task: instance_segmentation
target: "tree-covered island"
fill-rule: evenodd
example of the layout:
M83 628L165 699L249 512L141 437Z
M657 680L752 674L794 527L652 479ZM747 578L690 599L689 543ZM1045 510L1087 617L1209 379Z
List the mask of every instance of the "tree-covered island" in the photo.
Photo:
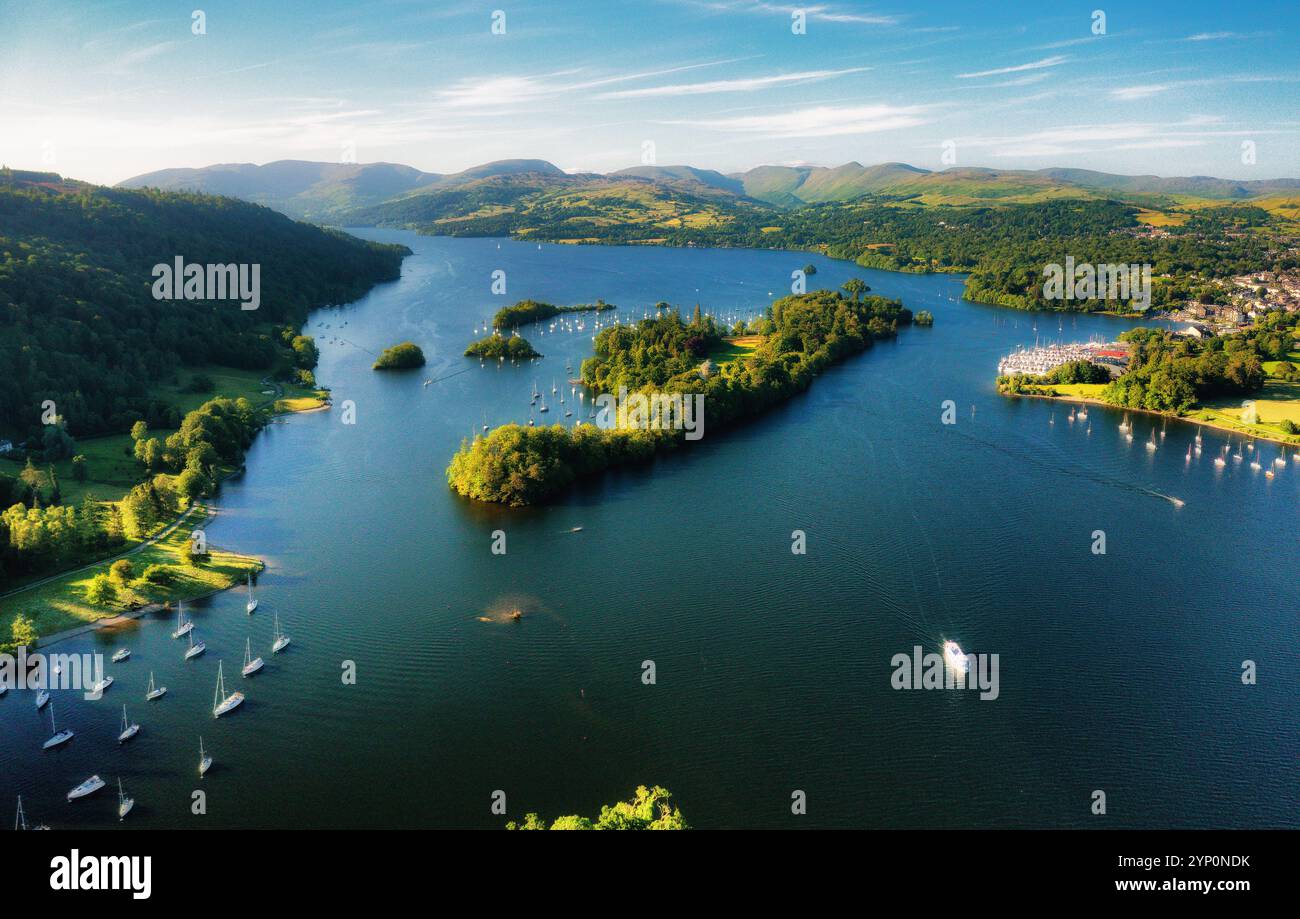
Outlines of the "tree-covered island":
M542 357L526 339L519 335L503 336L498 332L471 343L466 349L465 356L486 359L497 359L522 360Z
M819 372L912 324L912 313L895 300L825 290L781 298L740 337L728 337L711 316L703 316L698 307L689 323L672 310L636 323L605 328L596 337L594 354L581 367L582 383L599 394L642 394L657 404L703 397L709 430L756 416L808 387ZM538 428L509 423L463 444L446 470L449 485L460 494L476 500L519 506L539 503L563 491L579 479L618 466L647 461L659 450L686 439L686 430L657 416L628 425L610 416L570 428L559 424Z
M512 329L538 321L543 321L565 313L600 312L617 309L615 305L607 303L602 299L597 299L594 303L560 306L530 299L525 299L498 311L493 318L493 328L500 330Z
M421 348L408 341L387 348L381 353L373 365L372 369L377 370L402 369L410 369L425 366L426 360Z

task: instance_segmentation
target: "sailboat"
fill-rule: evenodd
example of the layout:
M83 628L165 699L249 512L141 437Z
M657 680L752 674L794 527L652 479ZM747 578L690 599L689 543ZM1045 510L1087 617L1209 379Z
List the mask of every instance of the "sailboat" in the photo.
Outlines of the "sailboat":
M259 657L254 659L251 654L251 637L246 642L246 649L245 662L241 672L243 677L248 677L261 670L264 665L263 658Z
M246 605L246 610L248 614L252 614L257 609L258 601L255 595L250 572L248 575L248 591L249 599Z
M202 739L200 735L200 757L198 769L200 777L204 776L214 763L213 757L204 750Z
M34 825L29 827L27 823L26 818L22 804L21 796L18 796L18 802L14 830L49 830L50 826L43 824Z
M1146 449L1149 451L1155 451L1158 446L1155 437L1155 432L1153 428L1151 436L1146 444Z
M289 646L290 642L290 638L280 630L278 622L278 614L276 614L274 625L274 639L272 649L272 653L279 653Z
M50 699L50 693L46 690L43 689L38 692L36 699L36 710L39 711L43 709Z
M193 622L185 619L183 612L183 604L178 601L178 616L177 627L171 636L174 639L179 639L190 633L194 627Z
M202 641L195 643L192 631L189 635L189 641L190 645L184 656L184 660L190 660L197 657L205 652L206 648L206 644Z
M130 723L127 714L126 707L124 704L123 709L122 729L118 736L119 744L125 743L137 736L141 728L138 723Z
M133 798L125 796L120 777L118 781L119 787L119 804L118 809L119 821L123 820L127 816L134 806L135 802Z
M1130 428L1130 424L1129 420L1128 415L1125 415L1119 427L1120 432L1127 432Z
M549 411L549 410L545 403L543 399L538 409L540 413L544 413Z
M101 697L106 690L113 684L114 678L110 676L105 676L98 682L91 687L90 692L96 698Z
M66 796L67 800L70 801L90 795L105 787L105 783L100 776L96 774L81 783L68 792Z
M217 718L232 711L244 702L244 694L238 691L225 695L224 677L222 664L219 662L219 672L214 697L213 716Z
M52 733L51 737L44 742L43 749L51 749L61 745L69 741L75 736L73 731L66 729L61 731L57 730L55 721L54 708L52 704L50 705L51 715L51 725Z
M156 686L153 672L150 673L148 689L146 695L146 701L152 701L160 698L167 693L167 689L165 686L161 687Z

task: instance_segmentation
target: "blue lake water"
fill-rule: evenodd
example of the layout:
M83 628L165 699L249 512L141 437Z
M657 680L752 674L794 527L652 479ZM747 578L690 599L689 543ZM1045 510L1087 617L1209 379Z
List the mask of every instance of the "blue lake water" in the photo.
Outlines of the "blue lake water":
M1202 456L1184 460L1196 428L1136 415L1131 443L1117 429L1123 413L1094 407L1087 423L1069 421L1065 405L998 397L992 385L998 356L1036 338L1112 337L1132 323L1101 317L1037 316L962 302L960 278L882 273L798 252L542 245L364 229L358 234L412 246L401 277L353 304L314 313L308 327L323 350L317 378L334 389L334 410L284 419L257 438L242 476L223 485L210 540L267 559L257 614L245 616L242 590L215 597L193 609L208 655L187 664L165 618L59 644L60 651L135 649L103 701L56 696L60 724L78 733L63 750L40 752L50 727L24 691L0 700L0 803L22 794L29 816L55 826L117 826L113 794L67 804L64 793L94 771L137 797L127 827L496 827L492 792L505 791L509 815L591 813L642 784L664 784L696 827L1300 826L1296 569L1300 461L1267 479L1244 464L1212 465L1225 438L1207 429ZM809 391L746 427L720 431L645 468L608 474L547 507L513 510L471 504L449 492L443 469L461 440L483 425L527 421L534 380L547 391L553 422L574 404L564 380L590 350L592 327L523 330L545 358L527 366L483 366L460 355L497 308L519 299L616 303L625 322L661 300L726 316L753 315L789 289L791 270L816 263L810 286L837 287L852 276L937 318L822 374ZM999 659L999 695L891 689L894 654L938 651L945 638ZM406 338L423 347L430 365L415 373L372 373L373 353ZM216 723L209 713L218 660L249 702ZM249 681L237 676L247 636L269 663ZM116 746L122 702L145 728L133 744ZM294 640L287 654L269 656L273 613ZM218 762L202 783L196 777L199 734ZM150 669L170 691L159 703L142 700ZM793 791L807 793L808 815L790 815ZM1090 814L1094 789L1107 793L1107 815ZM506 271L507 295L490 293L493 270ZM195 788L207 791L207 814L190 812ZM807 555L791 553L792 531L806 532ZM1242 685L1244 660L1256 662L1258 684ZM507 554L490 553L496 529L506 531ZM956 424L940 423L945 399L956 403ZM1155 452L1144 448L1153 428L1166 430ZM656 683L642 683L642 662L654 661ZM1107 553L1093 554L1095 530L1105 531ZM355 686L341 680L345 660L355 663ZM342 424L344 401L354 403L356 424Z

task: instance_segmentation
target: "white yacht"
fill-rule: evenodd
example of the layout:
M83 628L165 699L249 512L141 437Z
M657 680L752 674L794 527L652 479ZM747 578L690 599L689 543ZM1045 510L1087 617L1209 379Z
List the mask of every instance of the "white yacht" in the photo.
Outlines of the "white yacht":
M249 598L246 605L246 611L250 614L254 612L258 606L258 601L255 595L254 587L251 580L251 571L248 576L248 594Z
M970 662L969 658L955 641L947 640L943 646L943 655L946 665L961 673L967 673Z
M113 684L114 678L110 676L106 676L91 687L90 693L98 698Z
M50 701L50 693L46 690L40 690L37 695L36 700L36 710L39 711L43 709L46 704Z
M198 769L200 777L203 777L213 764L214 761L212 756L204 750L201 735L200 737L200 757Z
M130 650L126 648L121 648L112 655L111 660L114 663L120 663L125 661L130 658L131 654Z
M256 673L262 669L264 665L264 661L262 657L253 658L251 654L251 637L246 642L246 652L244 665L241 671L242 676L246 678Z
M67 793L67 800L70 801L90 795L105 787L105 783L99 775L93 775Z
M119 744L125 743L137 736L141 729L140 724L129 722L125 704L123 710L122 728L119 734Z
M222 715L234 710L245 700L242 692L236 691L226 696L225 691L224 678L222 664L219 662L219 673L214 698L213 712L214 718L218 718Z
M192 632L188 635L190 644L188 650L185 652L184 659L188 661L201 655L206 651L206 644L201 641L195 643Z

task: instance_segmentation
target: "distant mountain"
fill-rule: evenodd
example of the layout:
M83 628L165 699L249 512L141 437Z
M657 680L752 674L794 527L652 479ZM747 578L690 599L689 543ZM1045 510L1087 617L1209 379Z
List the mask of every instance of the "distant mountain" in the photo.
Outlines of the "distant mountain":
M567 173L544 159L513 159L491 162L451 174L426 173L412 167L386 163L338 164L287 160L263 164L225 164L196 169L169 169L127 179L122 186L198 191L231 196L266 205L295 217L319 222L411 226L441 225L441 232L527 231L526 213L544 214L540 221L553 228L570 220L578 238L593 227L624 223L680 229L694 219L712 224L765 207L784 210L808 204L845 202L869 196L926 205L956 205L1031 203L1060 198L1113 198L1141 204L1176 204L1187 199L1233 202L1265 196L1300 195L1300 179L1242 181L1202 177L1125 176L1080 169L1002 170L979 167L953 167L935 172L899 162L865 166L855 161L838 166L762 166L732 175L686 165L633 167L608 174Z

